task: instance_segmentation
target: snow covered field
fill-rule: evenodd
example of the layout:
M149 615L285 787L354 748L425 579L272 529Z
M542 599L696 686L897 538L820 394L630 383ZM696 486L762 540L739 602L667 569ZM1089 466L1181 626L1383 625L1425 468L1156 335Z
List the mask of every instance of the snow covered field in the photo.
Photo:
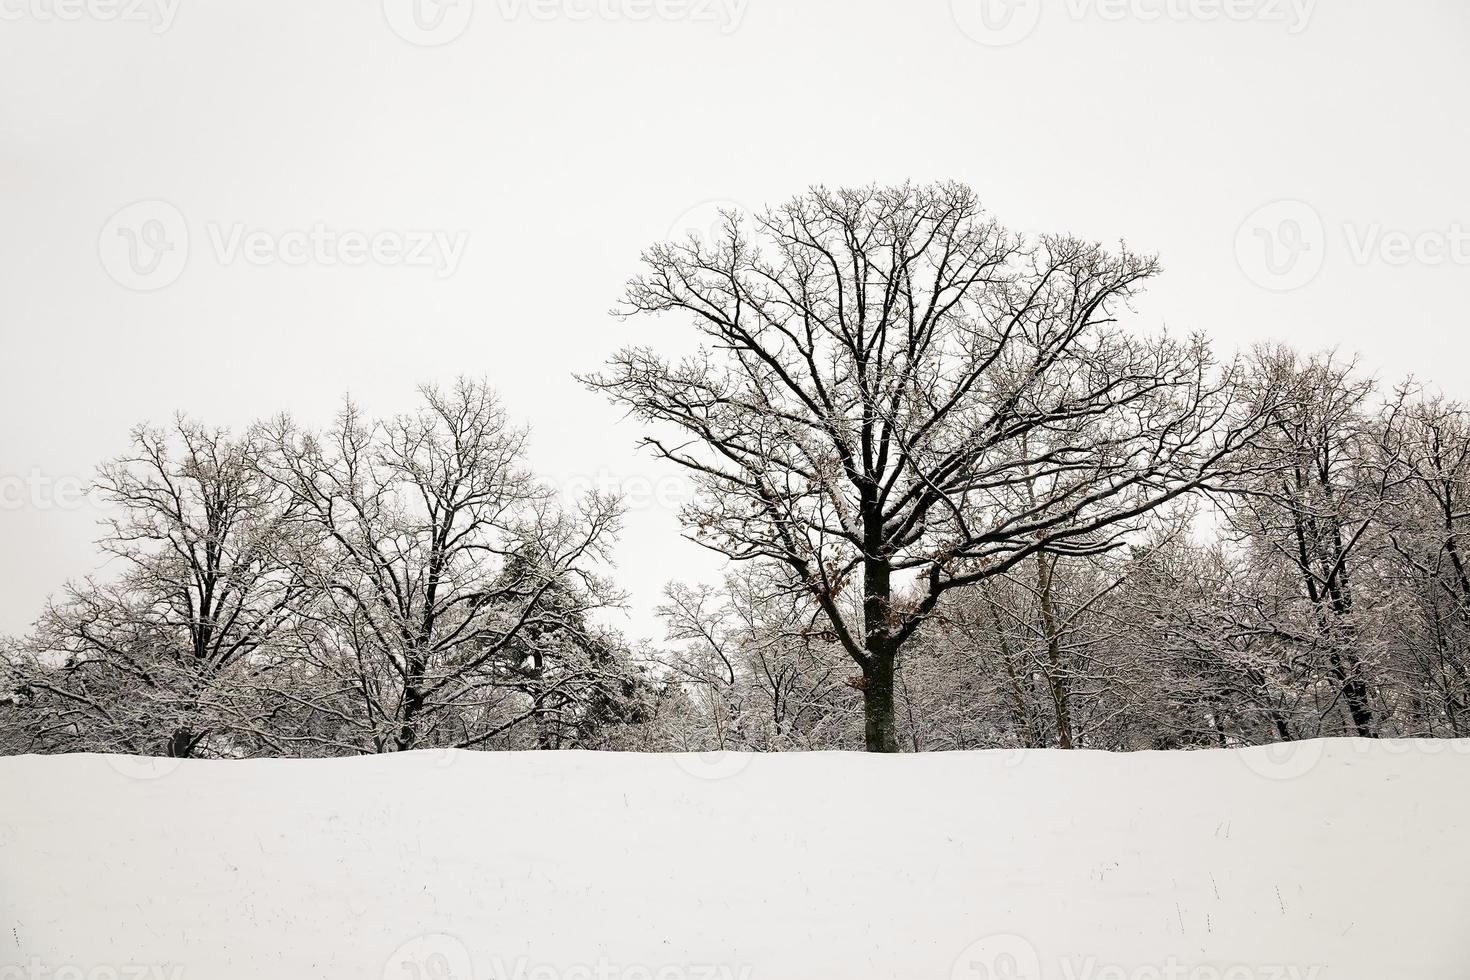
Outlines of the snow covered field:
M615 980L897 978L904 980L1144 980L1310 978L1324 980L1464 980L1470 972L1470 743L1374 743L1344 740L1238 752L1113 754L991 752L900 757L838 755L688 756L435 752L334 761L177 762L94 756L0 758L0 977L350 980Z

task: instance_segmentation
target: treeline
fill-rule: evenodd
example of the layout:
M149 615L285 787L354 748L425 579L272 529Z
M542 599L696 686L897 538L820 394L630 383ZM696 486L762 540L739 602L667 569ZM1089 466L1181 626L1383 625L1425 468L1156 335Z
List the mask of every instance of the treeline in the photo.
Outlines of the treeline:
M1470 420L1466 408L1407 384L1383 395L1354 366L1328 355L1305 358L1277 347L1249 358L1251 386L1293 392L1270 412L1270 424L1242 457L1230 490L1201 491L1153 514L1122 546L1087 555L1037 553L1008 571L947 595L903 654L896 701L900 745L914 751L998 747L1180 748L1237 746L1324 736L1461 737L1469 734L1470 581L1464 552L1470 517ZM757 567L732 575L720 588L671 586L663 611L677 645L664 661L698 707L679 723L678 744L782 749L862 746L861 705L853 695L864 681L811 604L790 593L783 577Z
M182 419L169 432L138 428L131 453L102 467L97 492L115 511L103 547L117 573L69 585L11 656L14 691L7 717L16 749L121 751L179 756L333 755L451 745L468 748L524 744L552 748L600 737L606 726L640 718L641 678L620 638L594 627L589 614L619 600L612 584L596 573L618 526L616 501L590 494L568 510L523 465L524 432L511 426L490 389L464 380L449 391L426 389L418 412L388 419L367 419L349 403L328 431L312 432L283 417L255 426L241 438Z
M649 424L645 448L690 476L698 493L682 514L691 538L733 560L723 583L668 587L663 641L631 641L606 625L623 600L610 559L621 504L600 494L567 501L524 466L524 437L483 382L425 389L416 413L375 420L349 404L324 432L278 417L236 435L181 419L168 431L138 428L130 453L101 467L96 492L112 506L105 576L71 583L5 651L0 751L114 751L206 757L343 755L429 747L659 750L864 748L881 751L1006 747L1177 748L1242 745L1329 735L1447 737L1468 734L1470 583L1466 546L1470 419L1465 407L1409 383L1383 390L1351 361L1268 346L1219 362L1204 339L1146 335L1113 322L1159 267L1154 259L1057 236L1029 240L1000 226L961 184L811 191L757 216L728 215L722 239L655 245L624 296L624 315L684 314L706 339L701 354L674 362L647 348L627 348L585 381Z

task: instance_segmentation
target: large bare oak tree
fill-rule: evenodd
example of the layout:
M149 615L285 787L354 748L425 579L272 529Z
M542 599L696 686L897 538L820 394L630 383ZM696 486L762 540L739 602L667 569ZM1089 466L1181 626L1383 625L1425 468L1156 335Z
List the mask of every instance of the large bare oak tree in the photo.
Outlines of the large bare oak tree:
M644 271L629 283L620 315L684 313L704 337L698 354L674 361L644 346L625 349L585 381L654 426L643 443L692 474L701 493L683 515L695 540L735 560L772 562L787 569L793 586L811 594L861 673L867 749L896 752L895 673L901 651L947 592L1005 572L1033 555L1091 554L1118 546L1155 507L1204 485L1258 429L1259 407L1239 416L1236 367L1216 365L1202 339L1139 336L1117 327L1114 316L1158 269L1155 259L1065 237L1023 238L987 215L968 186L945 185L816 189L753 217L728 213L718 240L657 244L643 255Z

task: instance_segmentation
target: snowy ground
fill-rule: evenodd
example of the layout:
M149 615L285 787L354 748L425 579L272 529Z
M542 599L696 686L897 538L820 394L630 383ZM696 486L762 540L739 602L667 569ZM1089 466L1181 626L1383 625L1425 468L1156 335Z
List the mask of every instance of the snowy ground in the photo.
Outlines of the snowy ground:
M1301 742L1291 750L1127 755L993 752L884 758L847 755L701 756L433 753L322 762L177 763L96 756L0 758L0 978L350 979L355 980L724 980L946 980L1269 980L1466 980L1470 966L1470 743Z

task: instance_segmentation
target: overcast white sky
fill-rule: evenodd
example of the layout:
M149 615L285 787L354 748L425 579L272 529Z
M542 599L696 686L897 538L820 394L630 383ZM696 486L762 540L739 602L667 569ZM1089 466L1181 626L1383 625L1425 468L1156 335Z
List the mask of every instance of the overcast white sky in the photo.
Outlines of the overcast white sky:
M383 414L412 407L417 383L485 374L533 432L532 461L545 476L568 482L639 480L619 556L633 634L655 634L651 610L666 579L713 577L718 564L679 536L663 469L633 451L637 428L571 378L628 341L674 342L684 324L619 324L606 315L646 244L707 221L716 201L758 207L811 185L952 178L972 183L997 216L1020 229L1068 232L1160 252L1166 269L1139 310L1143 326L1207 330L1226 350L1266 338L1356 350L1386 380L1412 371L1468 398L1465 300L1469 294L1470 7L1458 0L912 0L505 0L414 9L413 0L345 4L298 0L0 0L0 632L23 632L51 591L94 568L97 510L75 504L65 487L124 449L129 426L182 411L231 427L282 410L325 424L346 391ZM245 241L258 230L286 256L252 261ZM344 231L376 238L377 256L349 265L353 244Z

